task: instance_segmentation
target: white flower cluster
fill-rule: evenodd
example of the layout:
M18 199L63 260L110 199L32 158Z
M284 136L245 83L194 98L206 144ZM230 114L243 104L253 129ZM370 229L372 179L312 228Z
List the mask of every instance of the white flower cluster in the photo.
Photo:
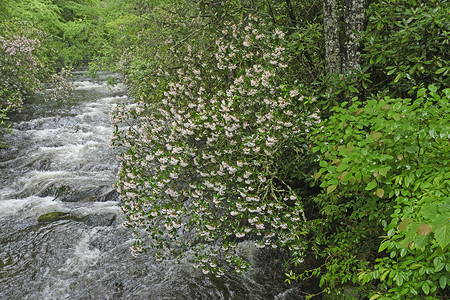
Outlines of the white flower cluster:
M288 89L280 84L279 74L286 67L284 60L283 34L279 29L273 34L262 33L263 26L254 17L248 24L230 26L223 30L223 37L216 41L217 51L214 64L205 65L203 55L193 55L192 49L185 50L188 54L183 59L184 68L171 73L161 70L154 86L167 86L165 93L142 99L131 107L116 107L111 118L116 125L112 144L127 149L121 157L121 165L117 188L121 194L122 208L127 218L126 226L137 233L146 230L152 244L158 248L173 247L173 243L184 243L198 250L196 264L205 273L223 274L223 263L232 263L238 272L249 266L235 255L236 242L244 238L254 239L257 247L289 246L297 243L304 219L301 203L295 193L277 179L277 159L275 154L289 139L305 130L305 125L300 123L298 104L303 99L296 88ZM118 120L135 124L129 127L119 127ZM140 236L137 250L145 245L146 238ZM208 245L208 253L201 252ZM183 53L182 49L178 49L176 55Z

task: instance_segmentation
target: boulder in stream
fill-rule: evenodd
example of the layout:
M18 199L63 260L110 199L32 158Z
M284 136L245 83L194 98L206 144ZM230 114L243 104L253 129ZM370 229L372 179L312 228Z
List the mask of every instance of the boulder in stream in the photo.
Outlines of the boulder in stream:
M41 223L48 223L55 222L61 220L71 220L80 221L82 218L75 216L65 212L50 212L39 216L38 218L38 222Z
M77 216L69 213L63 212L50 212L39 216L38 221L40 223L50 223L62 220L71 220L84 223L89 226L95 227L104 226L111 226L114 222L117 216L113 213L94 214L83 216Z
M66 202L97 202L116 201L118 198L118 194L116 190L108 186L101 186L79 191L80 190L76 190L68 191L64 190L56 195L55 200Z

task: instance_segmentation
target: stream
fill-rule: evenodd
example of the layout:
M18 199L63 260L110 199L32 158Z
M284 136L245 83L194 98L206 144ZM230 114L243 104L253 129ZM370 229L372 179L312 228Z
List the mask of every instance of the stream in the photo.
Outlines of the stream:
M190 252L179 263L175 260L155 261L151 255L132 256L130 250L133 240L129 231L122 227L124 219L120 210L117 194L113 188L117 171L116 153L107 146L112 132L109 122L109 113L112 105L129 101L124 84L108 86L105 81L115 74L101 73L95 79L88 77L82 69L74 72L75 91L69 100L58 102L47 102L37 95L26 103L22 113L12 115L12 131L2 137L8 148L0 150L0 299L10 300L37 299L265 299L303 299L303 288L300 284L292 285L284 284L283 260L280 256L258 250L245 243L241 244L241 251L253 264L249 271L241 275L231 273L219 278L206 276L199 270L192 268ZM45 222L38 217L51 212L58 212L62 217L55 221Z

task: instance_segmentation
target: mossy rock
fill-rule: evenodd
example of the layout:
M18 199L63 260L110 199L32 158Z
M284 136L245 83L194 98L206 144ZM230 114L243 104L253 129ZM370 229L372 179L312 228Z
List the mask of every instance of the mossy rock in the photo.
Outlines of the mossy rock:
M55 222L61 220L73 220L78 221L82 220L82 218L72 215L68 213L62 212L50 212L39 216L38 221L38 222L42 223L46 223Z

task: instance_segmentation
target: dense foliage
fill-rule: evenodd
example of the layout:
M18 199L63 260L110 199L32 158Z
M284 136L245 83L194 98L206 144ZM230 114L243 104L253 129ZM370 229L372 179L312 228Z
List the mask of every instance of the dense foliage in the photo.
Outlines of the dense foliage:
M378 299L448 299L449 243L449 79L449 5L447 0L411 0L369 1L366 11L366 27L361 36L360 66L343 74L331 74L326 71L324 20L321 1L267 0L176 1L166 0L47 1L42 0L8 1L0 3L0 11L9 16L0 32L2 72L0 107L3 112L20 107L20 98L11 87L15 84L27 93L39 87L39 67L53 62L62 65L89 61L92 72L105 65L123 72L135 103L115 107L111 117L115 127L111 145L122 150L117 188L121 195L121 207L127 218L126 224L137 237L131 252L136 254L152 247L159 258L181 254L189 248L196 252L195 263L203 272L220 276L231 268L239 272L248 268L248 263L237 255L236 248L241 241L252 241L257 248L275 248L286 255L287 282L318 276L323 291L338 299L347 297ZM25 30L9 30L20 14Z
M314 176L326 190L327 198L317 197L326 219L317 222L314 231L318 233L319 241L329 257L326 268L340 265L341 271L348 272L344 281L366 283L365 289L377 291L377 295L395 299L414 298L421 294L437 295L439 289L445 290L447 277L449 256L447 249L450 237L449 210L449 165L449 130L448 119L445 115L449 104L449 88L438 94L436 86L429 86L428 90L424 88L419 90L416 99L395 99L387 96L381 99L372 99L364 103L355 100L350 107L333 107L334 114L313 135L317 145L313 152L321 153L320 170ZM335 224L341 224L334 231L331 241L328 234L322 235ZM380 252L373 258L361 256L374 253L375 248ZM376 286L366 284L375 282L374 278L382 282ZM336 275L329 272L323 280ZM338 252L345 248L345 256ZM361 253L361 248L367 248L365 253Z
M86 1L16 0L0 1L0 64L1 68L0 99L0 128L5 126L8 112L21 109L24 99L35 92L42 90L43 82L54 84L55 93L48 98L60 97L68 94L71 88L65 79L70 72L70 67L87 61L95 56L102 43L101 34L102 30L97 26L99 22L100 6L98 1Z

